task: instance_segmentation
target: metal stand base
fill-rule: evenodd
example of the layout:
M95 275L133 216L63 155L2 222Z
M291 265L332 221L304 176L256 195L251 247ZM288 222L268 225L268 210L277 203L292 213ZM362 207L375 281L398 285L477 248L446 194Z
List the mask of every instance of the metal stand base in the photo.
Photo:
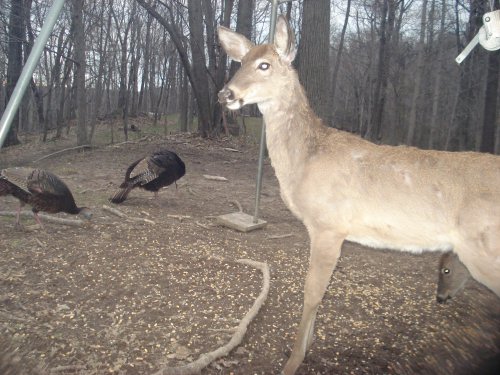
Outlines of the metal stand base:
M243 232L247 232L265 227L268 223L266 221L259 219L255 223L253 216L246 214L242 212L236 212L228 214L221 215L216 218L216 222L221 225Z

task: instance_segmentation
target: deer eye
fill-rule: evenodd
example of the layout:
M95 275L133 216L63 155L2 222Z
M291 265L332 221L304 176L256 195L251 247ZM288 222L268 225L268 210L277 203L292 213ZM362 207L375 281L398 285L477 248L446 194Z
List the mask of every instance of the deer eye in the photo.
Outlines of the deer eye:
M450 269L446 268L443 268L442 271L442 273L446 275L450 273L451 272Z
M270 64L265 62L263 62L258 65L258 69L265 71L266 70L270 67Z

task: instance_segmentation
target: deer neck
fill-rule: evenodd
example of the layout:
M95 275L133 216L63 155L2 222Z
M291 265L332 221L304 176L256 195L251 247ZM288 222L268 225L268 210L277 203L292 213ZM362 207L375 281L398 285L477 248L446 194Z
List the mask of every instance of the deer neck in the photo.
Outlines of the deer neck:
M309 104L303 88L299 82L296 72L292 70L286 85L279 90L280 95L273 99L259 104L259 109L263 115L266 129L266 140L270 158L281 186L290 186L289 182L300 175L307 161L317 149L317 143L323 127L320 120L314 113Z

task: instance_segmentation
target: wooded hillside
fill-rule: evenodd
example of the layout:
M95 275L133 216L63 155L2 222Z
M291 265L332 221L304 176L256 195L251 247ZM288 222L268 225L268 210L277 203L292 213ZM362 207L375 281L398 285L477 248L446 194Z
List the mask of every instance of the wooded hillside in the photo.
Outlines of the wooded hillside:
M478 46L460 66L453 60L482 25L481 15L490 10L491 2L498 9L498 0L355 0L341 1L319 0L301 0L280 4L279 12L288 15L297 34L299 52L296 64L312 105L320 116L332 126L350 131L377 142L391 144L410 144L425 148L495 152L500 151L499 96L498 92L500 51L490 52ZM65 128L73 124L77 125L78 144L92 143L95 127L101 120L112 117L122 119L125 133L129 128L127 119L148 113L156 117L174 113L179 114L180 130L187 130L193 118L202 137L217 135L222 131L222 112L216 95L236 66L229 61L218 45L216 31L217 25L226 25L246 35L258 44L267 41L271 3L266 0L68 0L47 45L4 146L19 143L18 132L37 132L45 140L62 135ZM4 108L52 3L48 0L5 0L0 3L0 114ZM258 115L258 110L249 107L247 115Z

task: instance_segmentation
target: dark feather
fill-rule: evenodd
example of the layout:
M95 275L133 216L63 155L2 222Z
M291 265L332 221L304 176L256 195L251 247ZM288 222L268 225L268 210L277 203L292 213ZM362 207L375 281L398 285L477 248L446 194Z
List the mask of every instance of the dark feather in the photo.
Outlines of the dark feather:
M149 191L156 192L160 189L173 183L185 175L185 164L176 153L168 150L161 150L136 161L129 166L125 174L125 179L120 186L121 189L114 194L109 200L114 203L122 203L127 197L131 190L138 187Z
M52 173L48 171L39 169L17 168L10 168L1 171L0 178L0 195L12 195L20 200L21 204L28 204L32 206L32 210L35 214L40 211L51 213L65 212L71 214L77 214L82 212L87 218L91 215L87 208L83 207L78 207L71 192L67 186L62 180Z

